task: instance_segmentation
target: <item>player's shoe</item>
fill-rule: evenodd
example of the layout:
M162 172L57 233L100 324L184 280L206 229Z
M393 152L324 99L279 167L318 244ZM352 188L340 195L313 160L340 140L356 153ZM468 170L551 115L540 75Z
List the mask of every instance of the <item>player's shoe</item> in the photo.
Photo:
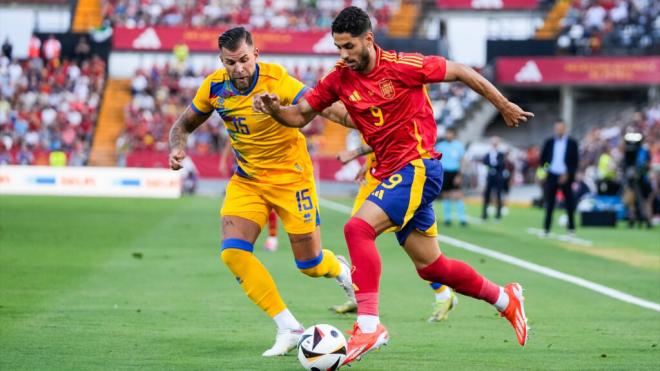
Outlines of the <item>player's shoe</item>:
M356 302L354 289L352 281L350 271L351 273L351 266L343 256L337 255L338 260L340 265L342 265L342 271L347 273L344 275L340 275L335 278L344 291L349 301Z
M330 310L336 312L334 313L343 314L357 312L357 306L356 302L352 300L349 300L344 303L339 305L335 305L330 308Z
M505 293L509 296L509 303L505 310L500 313L501 316L506 318L511 324L516 334L518 342L522 347L526 344L528 337L528 332L529 328L524 309L524 299L522 286L517 283L509 283L504 288Z
M449 313L458 303L458 299L455 293L451 290L450 298L443 300L436 300L433 304L433 310L431 315L428 319L428 322L439 322L447 319Z
M276 251L278 247L278 240L276 236L268 236L267 239L264 244L263 249L267 251Z
M297 329L286 329L280 330L278 329L274 345L263 353L262 356L266 357L281 356L286 354L293 349L297 347L297 344L301 336L304 331L304 327Z
M347 365L355 360L359 360L363 355L372 350L380 348L382 346L387 344L389 340L389 334L387 330L383 325L379 323L375 332L369 333L363 333L359 327L358 323L355 321L347 347L347 356L342 365Z

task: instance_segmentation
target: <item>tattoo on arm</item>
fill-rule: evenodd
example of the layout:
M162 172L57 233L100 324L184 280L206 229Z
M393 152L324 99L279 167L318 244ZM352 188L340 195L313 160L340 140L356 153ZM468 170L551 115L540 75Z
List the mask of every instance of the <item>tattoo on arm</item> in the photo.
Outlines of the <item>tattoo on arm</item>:
M187 139L188 135L194 131L198 127L210 116L210 113L205 115L197 114L189 105L186 109L176 121L171 128L169 135L169 143L170 149L185 149Z

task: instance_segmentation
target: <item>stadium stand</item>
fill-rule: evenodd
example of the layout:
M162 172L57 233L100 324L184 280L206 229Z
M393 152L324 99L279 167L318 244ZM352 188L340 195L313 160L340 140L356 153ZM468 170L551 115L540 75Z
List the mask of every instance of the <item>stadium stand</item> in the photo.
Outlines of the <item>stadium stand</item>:
M50 152L62 152L66 154L66 165L81 166L87 164L87 155L98 113L105 81L105 62L97 56L76 61L65 59L60 60L57 45L51 45L47 42L42 45L43 59L38 56L23 60L11 60L5 56L0 57L0 152L0 163L31 165L48 165Z
M107 1L103 13L105 18L110 20L114 24L128 27L167 26L191 26L195 27L224 26L239 24L249 24L256 28L300 30L324 29L329 27L335 15L346 6L355 5L366 9L374 16L375 26L378 30L386 30L393 8L398 7L398 1L373 0L339 1L328 0L310 1L303 1L304 6L300 6L301 1L291 0L251 0L247 1L231 0L205 0L189 1L167 0L112 0Z
M590 55L604 54L623 55L656 54L660 51L660 3L652 0L585 0L574 1L561 22L561 30L557 42L560 52L569 54Z

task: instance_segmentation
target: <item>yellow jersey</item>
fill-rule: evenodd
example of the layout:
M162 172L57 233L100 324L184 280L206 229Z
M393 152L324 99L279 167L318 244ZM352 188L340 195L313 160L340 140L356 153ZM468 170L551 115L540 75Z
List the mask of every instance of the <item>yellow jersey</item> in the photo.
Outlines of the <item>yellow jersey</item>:
M277 94L282 105L294 104L303 96L307 89L303 83L290 76L284 68L277 64L258 62L256 68L253 81L246 92L241 93L234 87L227 72L224 68L217 70L206 78L198 90L191 105L192 109L201 114L207 114L217 110L223 120L231 141L231 145L237 161L236 175L246 178L274 184L285 184L300 179L300 175L313 176L312 165L304 136L297 128L291 128L281 125L268 115L256 112L252 110L253 95L263 93Z

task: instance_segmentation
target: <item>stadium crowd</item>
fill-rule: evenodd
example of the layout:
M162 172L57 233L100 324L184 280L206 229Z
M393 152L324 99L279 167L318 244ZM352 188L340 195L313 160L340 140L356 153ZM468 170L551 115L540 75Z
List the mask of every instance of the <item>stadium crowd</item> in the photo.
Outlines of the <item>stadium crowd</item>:
M97 57L82 57L76 61L60 58L61 44L52 37L42 43L34 36L30 42L29 58L25 60L12 59L10 48L0 59L0 164L43 165L62 165L81 166L86 164L95 123L97 118L105 82L105 62Z
M251 0L247 1L237 0L197 0L193 1L173 0L108 0L103 15L114 24L132 28L154 26L179 26L210 27L240 24L249 24L257 28L300 30L327 29L338 12L346 6L355 5L367 10L373 15L374 26L378 31L386 28L393 8L399 2L391 0L346 0L342 1L330 0Z
M653 0L574 0L571 7L562 22L562 29L557 41L560 51L569 54L589 55L608 54L628 55L633 54L651 54L660 52L660 2Z

